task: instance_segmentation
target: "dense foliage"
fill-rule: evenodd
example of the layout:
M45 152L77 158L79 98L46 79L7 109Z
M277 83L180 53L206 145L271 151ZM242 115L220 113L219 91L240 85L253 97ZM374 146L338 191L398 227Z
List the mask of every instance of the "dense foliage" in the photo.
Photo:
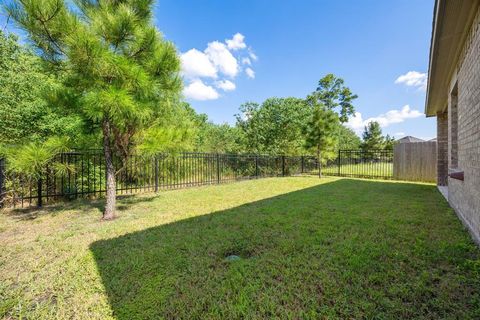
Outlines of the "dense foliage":
M395 142L394 138L388 135L383 136L380 124L374 121L367 124L364 129L362 136L363 141L360 146L362 150L366 151L371 150L392 150Z
M240 108L240 114L236 115L237 120L237 124L244 136L245 149L253 153L280 154L296 154L303 153L304 138L302 134L302 127L305 126L310 114L309 108L303 99L291 98L271 98L264 101L261 105L251 102L243 104Z
M79 117L64 112L47 101L48 93L59 84L56 77L47 71L39 58L18 43L17 37L12 34L6 34L0 31L0 124L1 131L0 138L0 144L11 145L43 141L48 137L54 135L63 135L71 137L75 137L81 124Z
M342 125L341 125L337 127L338 132L337 133L338 140L337 141L336 148L334 149L347 150L355 150L359 149L362 141L359 137L353 130Z

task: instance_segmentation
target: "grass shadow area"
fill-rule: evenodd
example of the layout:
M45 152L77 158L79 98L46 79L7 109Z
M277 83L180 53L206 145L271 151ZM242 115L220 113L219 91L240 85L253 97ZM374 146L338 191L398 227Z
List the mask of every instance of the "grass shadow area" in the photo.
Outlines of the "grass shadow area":
M46 205L40 208L34 206L23 208L10 208L2 209L1 213L18 220L34 220L41 216L61 214L67 210L77 210L90 211L91 209L95 209L100 213L104 211L105 203L105 199L75 199L75 200L60 202ZM130 195L117 195L117 211L125 211L135 205L142 203L146 203L154 201L158 195L139 195L134 194Z
M229 209L95 242L90 246L115 319L167 319L314 318L480 318L480 252L434 186L416 184L342 179ZM226 258L231 254L241 258L232 260Z

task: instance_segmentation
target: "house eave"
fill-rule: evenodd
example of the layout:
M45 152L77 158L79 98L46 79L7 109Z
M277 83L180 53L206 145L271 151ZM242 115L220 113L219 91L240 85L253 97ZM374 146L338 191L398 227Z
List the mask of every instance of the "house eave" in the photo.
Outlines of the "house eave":
M480 1L476 0L436 0L434 10L434 14L430 52L425 113L427 117L436 116L438 113L446 110L450 80L455 70L466 39L470 28L477 12Z

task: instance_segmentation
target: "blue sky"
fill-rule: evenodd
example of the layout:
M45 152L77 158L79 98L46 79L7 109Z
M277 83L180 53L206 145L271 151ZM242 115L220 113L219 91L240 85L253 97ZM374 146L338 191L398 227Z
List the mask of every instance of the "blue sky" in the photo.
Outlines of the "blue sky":
M432 22L433 0L367 0L363 1L309 0L245 0L239 1L213 0L205 1L183 0L158 0L155 6L155 22L166 38L174 42L182 56L185 80L185 94L193 107L199 112L206 113L212 121L234 123L234 116L241 104L247 101L261 102L269 97L304 97L314 90L319 79L327 73L332 73L344 79L346 83L359 97L355 103L358 114L348 125L360 132L363 125L372 118L382 123L384 133L398 136L411 135L423 138L435 137L435 119L426 119L423 114L425 98L424 85L428 68L428 57Z

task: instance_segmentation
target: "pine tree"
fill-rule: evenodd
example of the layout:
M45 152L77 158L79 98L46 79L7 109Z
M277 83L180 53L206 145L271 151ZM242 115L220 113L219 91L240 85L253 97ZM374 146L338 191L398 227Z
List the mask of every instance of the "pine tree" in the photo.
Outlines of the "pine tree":
M304 128L305 144L306 149L316 149L319 166L319 177L322 177L322 166L323 152L334 148L339 137L339 129L340 123L346 122L349 116L354 114L355 108L352 103L358 96L352 93L350 89L344 85L344 80L332 74L328 74L320 79L316 90L306 98L306 103L311 111L311 117Z
M318 86L313 96L328 109L334 110L338 107L340 107L338 114L340 122L344 123L348 121L348 117L354 114L355 108L351 102L359 97L352 93L350 89L344 85L344 80L332 74L328 74L319 80Z
M118 169L114 163L114 157L125 159L132 153L142 132L156 125L166 109L173 104L181 89L181 80L178 75L180 64L175 47L164 39L152 23L152 0L13 0L6 8L19 26L27 32L31 41L36 47L39 54L48 64L51 71L63 73L64 86L58 95L70 97L65 105L70 112L75 112L101 129L107 180L106 202L103 218L112 220L115 216L115 176Z
M311 96L307 100L312 106L312 115L305 127L305 147L308 149L315 149L316 152L319 169L318 173L320 178L322 177L322 151L332 149L335 145L337 136L336 134L339 123L339 118L337 114L323 105L315 102L317 100Z
M364 131L362 135L363 141L361 148L365 152L373 150L378 150L383 149L385 141L384 137L383 137L381 128L379 122L372 121L365 126Z
M13 145L29 143L33 141L43 142L52 135L63 135L74 137L80 125L80 119L74 115L69 116L60 113L56 106L49 104L45 98L44 93L58 84L55 78L43 70L41 60L23 45L19 43L18 37L11 33L7 34L0 30L0 132L0 144Z
M396 142L394 137L391 136L387 134L384 139L384 144L383 148L386 150L393 150Z

